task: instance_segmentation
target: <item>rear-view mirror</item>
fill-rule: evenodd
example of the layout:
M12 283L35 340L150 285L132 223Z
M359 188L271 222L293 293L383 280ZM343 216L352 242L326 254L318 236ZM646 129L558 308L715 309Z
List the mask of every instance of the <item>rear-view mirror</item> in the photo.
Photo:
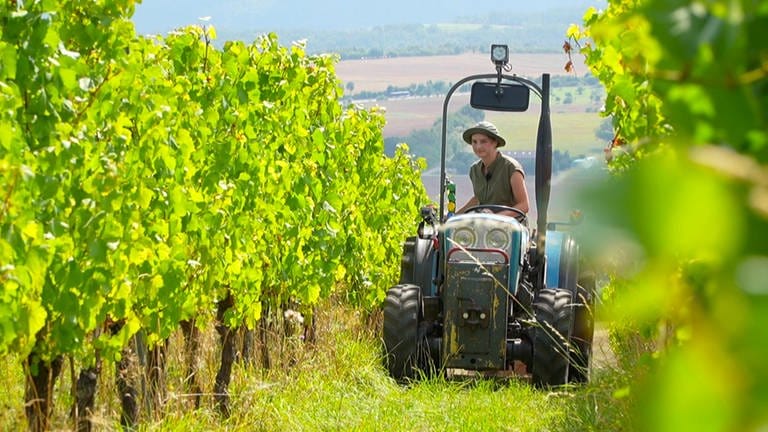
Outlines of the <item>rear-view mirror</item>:
M473 108L485 110L516 112L522 112L527 111L529 105L530 91L528 87L519 84L484 82L475 82L471 89L470 104Z

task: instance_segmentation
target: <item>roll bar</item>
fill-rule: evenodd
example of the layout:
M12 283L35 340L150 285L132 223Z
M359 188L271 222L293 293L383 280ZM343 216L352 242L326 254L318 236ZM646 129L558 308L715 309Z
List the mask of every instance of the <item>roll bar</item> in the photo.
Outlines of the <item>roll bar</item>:
M541 87L534 82L516 75L502 74L499 68L496 74L479 74L466 77L459 81L451 87L445 97L443 105L441 139L440 196L439 220L445 221L445 207L446 163L447 123L448 106L452 95L459 88L467 82L496 78L498 86L504 80L514 82L526 87L539 97L541 101L541 106L536 143L536 154L535 195L537 210L537 234L536 241L538 262L542 264L545 253L545 245L548 207L550 198L552 169L552 138L550 114L550 74L542 74L542 83Z

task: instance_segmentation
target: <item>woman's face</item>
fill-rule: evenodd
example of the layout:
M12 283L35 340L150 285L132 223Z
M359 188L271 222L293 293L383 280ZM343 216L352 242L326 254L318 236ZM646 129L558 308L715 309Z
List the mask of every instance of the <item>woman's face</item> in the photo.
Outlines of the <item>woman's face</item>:
M496 153L497 144L496 140L482 133L476 133L471 136L471 144L474 152L478 157L483 158L486 156L492 155Z

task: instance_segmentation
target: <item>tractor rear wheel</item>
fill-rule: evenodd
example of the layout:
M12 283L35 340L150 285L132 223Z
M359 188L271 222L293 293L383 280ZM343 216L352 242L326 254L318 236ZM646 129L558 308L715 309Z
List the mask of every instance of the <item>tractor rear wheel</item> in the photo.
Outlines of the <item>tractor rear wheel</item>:
M386 296L384 306L383 339L385 351L385 362L390 376L398 380L415 379L419 370L429 373L434 371L434 365L431 360L427 335L427 325L423 321L421 311L421 288L412 284L400 284L389 289Z
M596 290L596 282L594 272L585 270L580 276L578 284L578 298L575 299L573 332L571 337L572 361L569 372L569 382L578 383L588 382L594 332L594 310Z
M541 387L548 387L562 385L568 381L568 376L570 356L567 344L572 326L573 316L572 294L566 289L543 289L537 293L533 306L536 323L533 329L533 343L532 378L535 385Z
M588 381L594 329L594 304L596 293L595 273L580 255L580 249L572 237L567 237L562 245L558 283L559 287L568 291L572 294L573 308L573 324L569 341L569 345L571 362L569 366L568 382L575 383L582 383Z

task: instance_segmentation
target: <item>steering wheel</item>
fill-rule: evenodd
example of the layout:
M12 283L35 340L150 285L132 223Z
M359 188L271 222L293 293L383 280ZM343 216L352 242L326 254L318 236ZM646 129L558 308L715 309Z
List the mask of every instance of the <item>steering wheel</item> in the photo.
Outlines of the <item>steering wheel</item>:
M465 213L480 213L484 210L490 210L495 213L502 211L511 211L515 212L519 216L513 216L519 221L524 223L527 219L527 214L521 210L513 207L502 205L488 204L483 205L479 205L471 207L465 210Z

